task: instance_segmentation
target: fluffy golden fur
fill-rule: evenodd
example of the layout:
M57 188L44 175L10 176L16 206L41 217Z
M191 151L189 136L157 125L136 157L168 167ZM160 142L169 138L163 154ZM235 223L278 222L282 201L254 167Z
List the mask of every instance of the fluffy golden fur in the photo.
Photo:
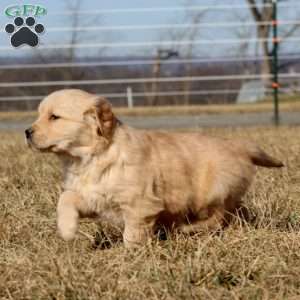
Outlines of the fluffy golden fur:
M124 241L126 245L133 245L142 242L152 235L157 226L164 226L168 228L182 230L186 232L218 229L226 224L232 214L241 206L241 199L250 184L255 172L255 165L270 167L281 167L282 163L268 155L254 144L248 141L232 140L208 137L198 133L179 133L139 130L123 125L113 114L110 103L105 99L76 89L56 91L42 101L39 108L39 117L26 132L28 144L37 149L57 153L64 163L64 190L58 202L57 210L58 216L58 228L61 236L66 240L74 239L80 217L108 217L109 221L120 220L124 223Z

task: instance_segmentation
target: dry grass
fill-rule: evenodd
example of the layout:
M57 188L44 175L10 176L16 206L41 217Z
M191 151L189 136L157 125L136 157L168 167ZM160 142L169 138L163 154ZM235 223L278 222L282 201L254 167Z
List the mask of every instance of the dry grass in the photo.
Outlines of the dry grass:
M114 110L117 115L122 116L148 116L171 115L188 115L211 114L238 113L248 113L267 112L273 110L273 105L272 101L268 100L267 101L258 103L250 104L235 104L213 105L200 105L178 106L168 106L136 107L129 109L125 107L121 108L116 107ZM35 111L30 111L28 112L0 112L0 121L4 121L15 120L19 121L33 119L38 115ZM292 99L290 97L288 101L283 101L280 105L280 110L282 111L289 112L300 111L300 103L299 99Z
M22 136L17 133L0 133L1 142L0 149L1 162L0 167L0 299L177 299L300 299L300 214L299 187L300 173L299 141L300 127L284 127L279 129L269 128L229 129L205 130L210 134L226 136L248 136L262 144L267 150L285 161L286 168L279 170L260 170L252 187L245 200L253 217L250 222L242 226L239 219L221 234L205 236L197 235L190 237L182 235L171 236L167 241L157 241L144 246L137 250L126 250L119 241L111 242L111 248L103 250L94 247L89 237L94 235L98 227L94 224L84 220L80 226L81 233L75 241L67 244L56 235L55 209L60 187L60 169L57 160L52 156L33 153L24 146Z

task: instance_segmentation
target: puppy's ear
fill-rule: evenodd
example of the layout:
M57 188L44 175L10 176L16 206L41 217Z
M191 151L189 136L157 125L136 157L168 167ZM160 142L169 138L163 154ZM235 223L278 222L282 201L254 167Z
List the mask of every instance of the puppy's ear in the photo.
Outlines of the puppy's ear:
M85 115L88 114L92 113L94 118L95 118L97 125L97 134L104 137L109 140L111 139L115 130L116 124L120 123L113 113L112 111L112 107L108 100L102 97L99 97L95 98L95 103L93 107L86 112L85 111Z

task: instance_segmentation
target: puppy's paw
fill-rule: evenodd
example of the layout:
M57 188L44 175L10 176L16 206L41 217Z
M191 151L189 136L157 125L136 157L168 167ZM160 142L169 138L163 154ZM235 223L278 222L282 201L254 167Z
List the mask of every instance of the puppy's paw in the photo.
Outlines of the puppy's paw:
M77 228L77 222L76 220L59 218L57 224L59 233L62 238L66 241L70 241L74 239L76 234Z
M123 238L123 240L125 248L130 249L136 249L140 247L142 246L140 245L145 245L135 241L130 241L126 239Z

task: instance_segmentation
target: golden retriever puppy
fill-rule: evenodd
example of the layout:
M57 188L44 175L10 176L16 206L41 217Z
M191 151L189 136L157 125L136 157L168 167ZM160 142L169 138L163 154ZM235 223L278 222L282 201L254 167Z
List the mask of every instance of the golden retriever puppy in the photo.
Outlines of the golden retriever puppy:
M157 225L185 231L215 230L223 226L240 205L241 198L250 184L255 171L255 166L272 167L282 167L283 163L271 157L250 141L229 140L204 136L199 133L179 133L139 130L124 125L115 116L109 102L105 99L80 90L70 89L55 92L46 97L39 106L39 117L25 133L28 144L38 150L56 153L64 164L64 190L59 199L57 209L57 222L59 232L63 239L70 240L75 237L79 217L92 217L100 216L108 209L114 207L124 223L123 239L127 246L141 243L152 234Z

